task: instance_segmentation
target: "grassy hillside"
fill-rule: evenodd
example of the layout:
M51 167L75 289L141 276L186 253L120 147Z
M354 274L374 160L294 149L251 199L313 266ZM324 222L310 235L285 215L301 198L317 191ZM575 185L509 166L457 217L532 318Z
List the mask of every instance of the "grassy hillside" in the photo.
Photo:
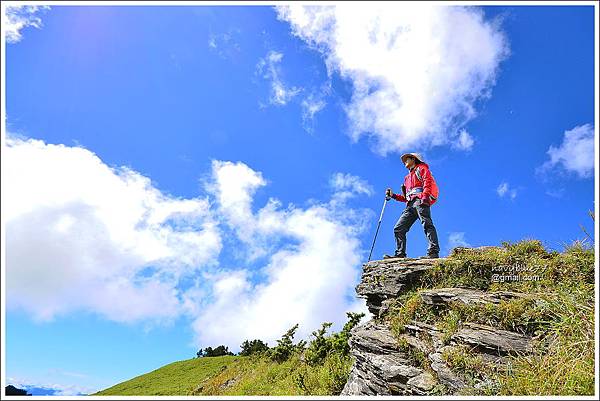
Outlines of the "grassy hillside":
M242 357L230 356L220 356L222 357L199 358L175 362L150 372L118 384L114 386L90 395L187 395L191 393L201 381L214 376L221 372Z
M328 395L339 394L345 383L351 367L351 358L342 358L337 355L330 355L320 366L311 366L303 361L297 353L287 361L280 363L275 362L266 357L252 356L230 356L198 358L176 362L91 395L246 395Z
M352 363L351 359L334 354L327 357L322 364L312 366L304 362L299 355L295 354L287 361L280 363L274 362L265 357L241 357L220 373L200 383L199 388L190 395L269 395L273 396L298 395L336 395L340 393L347 380Z

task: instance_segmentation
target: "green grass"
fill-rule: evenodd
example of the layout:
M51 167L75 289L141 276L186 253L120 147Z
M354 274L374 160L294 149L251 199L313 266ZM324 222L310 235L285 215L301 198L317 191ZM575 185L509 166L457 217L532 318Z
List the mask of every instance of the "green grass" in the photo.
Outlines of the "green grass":
M275 362L267 357L253 356L230 356L198 358L172 363L156 370L121 383L91 395L245 395L270 395L274 396L295 395L336 395L340 393L347 380L352 363L351 357L342 357L337 354L330 354L320 365L312 366L304 362L299 355L295 354L287 361L280 363Z
M490 366L486 364L480 355L472 351L466 346L451 348L450 350L443 351L442 356L443 360L448 364L448 366L463 373L470 382L476 379L483 379L485 374L490 372Z
M337 354L332 354L325 358L322 364L312 366L304 362L299 355L295 354L285 362L277 363L266 357L249 357L241 358L220 373L204 381L200 390L193 393L193 395L266 395L270 396L299 395L336 395L340 393L347 380L352 363L350 357L341 357Z
M502 247L479 250L467 249L454 253L423 275L420 285L399 297L393 304L384 319L390 323L393 333L400 339L405 331L404 326L414 320L436 325L443 332L445 343L466 322L480 323L533 336L538 339L536 352L532 355L511 357L508 370L485 372L496 384L493 388L493 395L594 395L594 250L584 243L577 241L566 247L563 252L547 251L539 240L524 240L516 243L503 242ZM457 286L490 291L515 291L527 294L527 298L502 301L498 304L468 305L457 303L435 306L425 304L419 294L422 290ZM462 353L448 356L454 366L463 371L476 372L483 367L477 356ZM535 276L536 280L494 282L492 278L494 274L508 275ZM489 387L471 394L491 394Z
M568 286L576 286L581 283L594 283L594 253L592 248L588 247L580 241L576 241L565 249L562 253L555 251L548 252L539 240L524 240L516 243L503 242L501 247L481 250L467 249L457 253L453 253L449 258L440 261L435 269L426 271L422 279L422 288L459 287L466 287L484 290L515 290L532 292ZM492 278L494 274L506 275L517 274L530 277L537 276L540 280L513 282L514 281L493 282Z
M594 307L593 286L582 286L578 288L561 289L551 301L551 307L555 310L556 316L549 326L545 333L544 341L540 343L538 352L530 356L515 357L511 364L511 370L504 375L498 376L500 384L500 393L504 395L594 395Z
M90 395L189 395L197 386L201 382L205 379L216 375L223 370L243 357L231 356L220 356L222 357L199 358L175 362L148 373L142 375Z

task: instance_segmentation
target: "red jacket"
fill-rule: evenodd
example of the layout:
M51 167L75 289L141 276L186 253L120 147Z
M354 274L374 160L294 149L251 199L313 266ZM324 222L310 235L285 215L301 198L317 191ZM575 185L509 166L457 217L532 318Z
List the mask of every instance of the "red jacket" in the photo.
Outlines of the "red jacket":
M422 192L412 195L408 195L409 200L416 197L422 199L429 199L431 206L437 201L439 194L438 188L434 178L430 171L429 166L425 163L420 163L412 169L404 178L403 194L393 194L392 196L396 201L407 202L407 194L409 194L413 188L422 188Z

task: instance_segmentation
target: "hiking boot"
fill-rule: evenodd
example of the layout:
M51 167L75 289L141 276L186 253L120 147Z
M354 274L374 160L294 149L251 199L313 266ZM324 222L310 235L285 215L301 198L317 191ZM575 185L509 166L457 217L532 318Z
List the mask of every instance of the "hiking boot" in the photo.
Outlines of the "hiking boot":
M400 258L406 258L406 256L405 254L395 255L391 255L385 254L383 257L383 259Z
M418 257L418 259L435 259L439 258L439 254L426 254L428 255Z

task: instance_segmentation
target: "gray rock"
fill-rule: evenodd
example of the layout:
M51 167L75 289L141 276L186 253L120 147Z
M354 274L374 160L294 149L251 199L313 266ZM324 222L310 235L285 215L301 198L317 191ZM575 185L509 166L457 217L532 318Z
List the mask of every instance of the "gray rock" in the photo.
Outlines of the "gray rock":
M234 377L230 379L229 379L223 383L219 386L219 390L223 391L224 390L228 388L233 386L239 381L240 377Z
M435 383L435 378L418 366L414 366L404 348L400 347L397 340L385 324L371 321L356 327L352 330L350 341L351 352L355 359L349 379L341 394L346 395L414 395L425 394L432 389ZM408 346L420 349L426 347L415 337L408 339Z
M359 374L357 369L352 369L349 376L348 380L343 389L340 395L344 396L353 395L375 395L376 393L371 388L368 384Z
M429 355L430 365L432 369L436 372L439 382L445 385L452 390L455 391L461 390L462 388L466 387L466 383L464 379L460 376L452 371L442 358L442 350L439 350L439 352L432 353Z
M456 342L469 345L481 352L502 356L511 354L526 353L532 352L532 338L524 335L509 331L494 328L490 326L472 323L465 323L465 327L461 328L458 332L452 335L451 339Z
M378 370L382 373L382 377L388 382L396 382L404 384L411 378L418 375L423 371L420 369L409 365L407 360L400 356L396 355L376 355L372 354L370 357L370 363Z
M351 331L351 336L349 343L351 347L362 350L366 352L378 354L388 354L400 351L397 341L387 326L381 323L377 323L372 320L364 324L356 327Z
M393 297L392 299L385 299L381 301L381 305L378 312L378 318L382 318L388 312L391 305L392 305L394 301Z
M356 288L357 295L366 299L367 306L370 312L376 316L380 316L380 310L384 301L391 298L395 298L412 286L425 271L433 268L439 261L445 259L390 259L378 261L372 261L364 265L361 281Z
M433 375L426 371L425 371L417 376L415 376L408 380L407 385L414 388L417 391L421 391L423 395L428 393L427 392L431 391L437 382Z
M430 305L434 305L447 304L453 302L460 302L464 304L488 304L486 303L498 304L503 300L507 300L526 297L526 294L507 291L487 292L475 289L461 288L439 288L420 292L420 296L424 302Z
M415 336L419 336L428 335L431 340L434 349L441 348L444 344L443 338L444 336L443 332L439 330L434 326L423 322L414 321L404 326L406 331L411 334Z
M493 249L501 251L506 251L506 249L502 247L495 246L491 246L469 247L464 247L461 246L453 248L450 254L451 256L455 256L463 253L474 252L482 252L484 251Z

